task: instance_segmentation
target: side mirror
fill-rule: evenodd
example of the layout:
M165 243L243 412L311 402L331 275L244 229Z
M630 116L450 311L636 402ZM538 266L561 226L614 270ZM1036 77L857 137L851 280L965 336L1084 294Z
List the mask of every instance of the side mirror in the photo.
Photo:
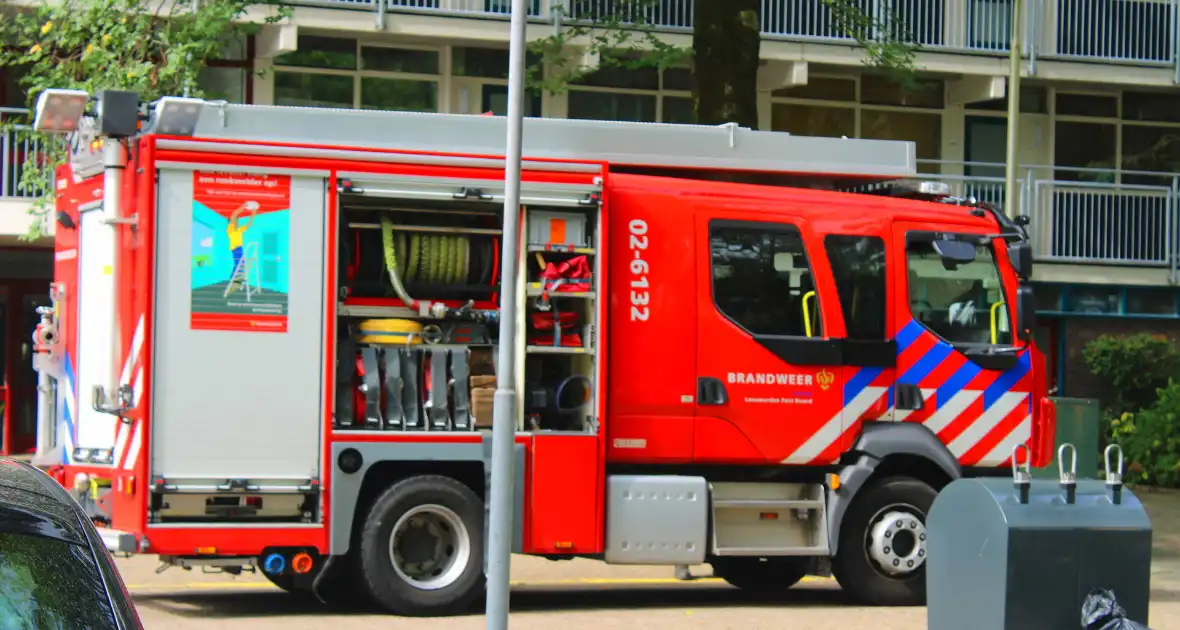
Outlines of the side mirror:
M1032 286L1023 282L1018 288L1017 303L1017 337L1022 341L1031 341L1033 337L1033 332L1036 326L1036 305Z
M933 248L945 262L950 262L958 264L965 264L973 262L976 257L976 246L972 243L964 241L954 240L937 240L933 242Z
M1022 280L1027 281L1031 280L1033 262L1031 245L1026 241L1018 241L1008 245L1008 255L1015 272Z

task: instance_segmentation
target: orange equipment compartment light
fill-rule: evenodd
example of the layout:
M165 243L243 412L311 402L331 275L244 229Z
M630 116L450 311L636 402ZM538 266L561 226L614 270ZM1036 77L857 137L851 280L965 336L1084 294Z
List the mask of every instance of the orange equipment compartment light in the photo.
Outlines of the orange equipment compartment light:
M307 553L299 553L292 558L291 565L293 571L297 574L306 574L310 572L313 566L313 558Z
M554 543L554 548L557 549L564 550L573 549L574 546L572 542L568 541L559 541Z
M197 547L194 552L201 555L213 555L217 553L217 547Z
M836 491L840 489L841 483L839 475L832 472L829 476L829 486L831 490Z

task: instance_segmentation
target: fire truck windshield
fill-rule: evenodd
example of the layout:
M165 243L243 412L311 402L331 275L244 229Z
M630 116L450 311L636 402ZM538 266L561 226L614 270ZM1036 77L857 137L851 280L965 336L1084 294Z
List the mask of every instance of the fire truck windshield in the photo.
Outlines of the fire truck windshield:
M913 317L949 343L975 345L1007 346L1013 343L1012 327L1009 321L1008 302L997 264L992 244L975 244L975 258L969 262L948 259L937 252L933 240L909 241L907 245L907 265L910 304Z

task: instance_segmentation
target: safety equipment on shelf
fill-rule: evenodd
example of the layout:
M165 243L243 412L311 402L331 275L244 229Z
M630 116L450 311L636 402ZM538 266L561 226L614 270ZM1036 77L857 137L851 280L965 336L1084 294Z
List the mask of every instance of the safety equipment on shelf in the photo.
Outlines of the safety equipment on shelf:
M357 340L362 343L391 345L406 344L423 344L423 326L420 322L404 319L370 319L362 322L359 326L360 335Z
M592 269L585 255L580 255L558 263L547 262L546 267L540 274L542 282L542 289L547 292L581 292L590 290L590 280L592 276Z
M573 312L563 312L553 311L548 313L536 312L531 314L532 325L535 330L542 331L554 330L556 328L566 329L575 325L577 320L577 314Z
M591 267L585 255L580 255L558 263L547 262L545 268L540 274L542 292L535 305L538 310L545 311L550 310L550 294L556 292L581 292L590 291L592 274Z
M585 375L577 374L563 378L554 379L534 385L529 388L526 409L526 413L539 415L541 427L555 430L580 428L580 414L584 413L591 399L592 385L591 380Z

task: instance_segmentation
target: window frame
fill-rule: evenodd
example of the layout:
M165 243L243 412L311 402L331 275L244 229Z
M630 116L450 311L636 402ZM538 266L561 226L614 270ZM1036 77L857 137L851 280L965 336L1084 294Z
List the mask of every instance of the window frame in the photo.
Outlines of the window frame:
M412 81L422 83L432 83L434 87L434 108L427 110L405 110L436 113L449 111L448 94L449 83L455 77L451 71L452 62L449 45L383 41L369 36L320 35L308 32L307 37L325 37L333 39L348 40L354 45L355 57L355 68L349 69L281 64L277 57L268 70L273 74L291 74L348 77L352 82L351 109L364 110L362 84L364 79ZM373 49L387 49L434 53L437 57L439 71L435 74L363 69L362 57L366 48ZM272 103L277 104L277 95L272 95Z
M1000 240L983 233L973 232L938 232L926 230L907 230L905 234L905 246L901 254L904 264L904 274L905 289L902 297L909 317L944 343L956 349L971 350L995 348L1017 348L1018 341L1014 321L1015 305L1013 301L1015 292L1010 289L1008 280L1000 263L999 249L995 246ZM964 240L972 242L977 246L986 246L992 253L992 264L996 272L1008 322L1007 343L998 340L995 344L985 342L951 341L921 320L914 311L911 294L912 288L910 281L910 246L916 243L931 243L936 240L948 239L953 240ZM990 318L990 313L984 316Z
M710 301L717 313L753 339L803 340L812 342L824 340L827 328L824 324L824 302L816 268L803 230L795 218L791 217L780 221L757 221L726 219L711 219L708 223L705 246L708 255L709 289ZM719 304L716 293L716 283L712 241L716 230L743 230L772 235L781 234L798 236L803 249L808 271L813 279L817 312L816 323L819 327L813 336L760 333L750 330L738 321Z

